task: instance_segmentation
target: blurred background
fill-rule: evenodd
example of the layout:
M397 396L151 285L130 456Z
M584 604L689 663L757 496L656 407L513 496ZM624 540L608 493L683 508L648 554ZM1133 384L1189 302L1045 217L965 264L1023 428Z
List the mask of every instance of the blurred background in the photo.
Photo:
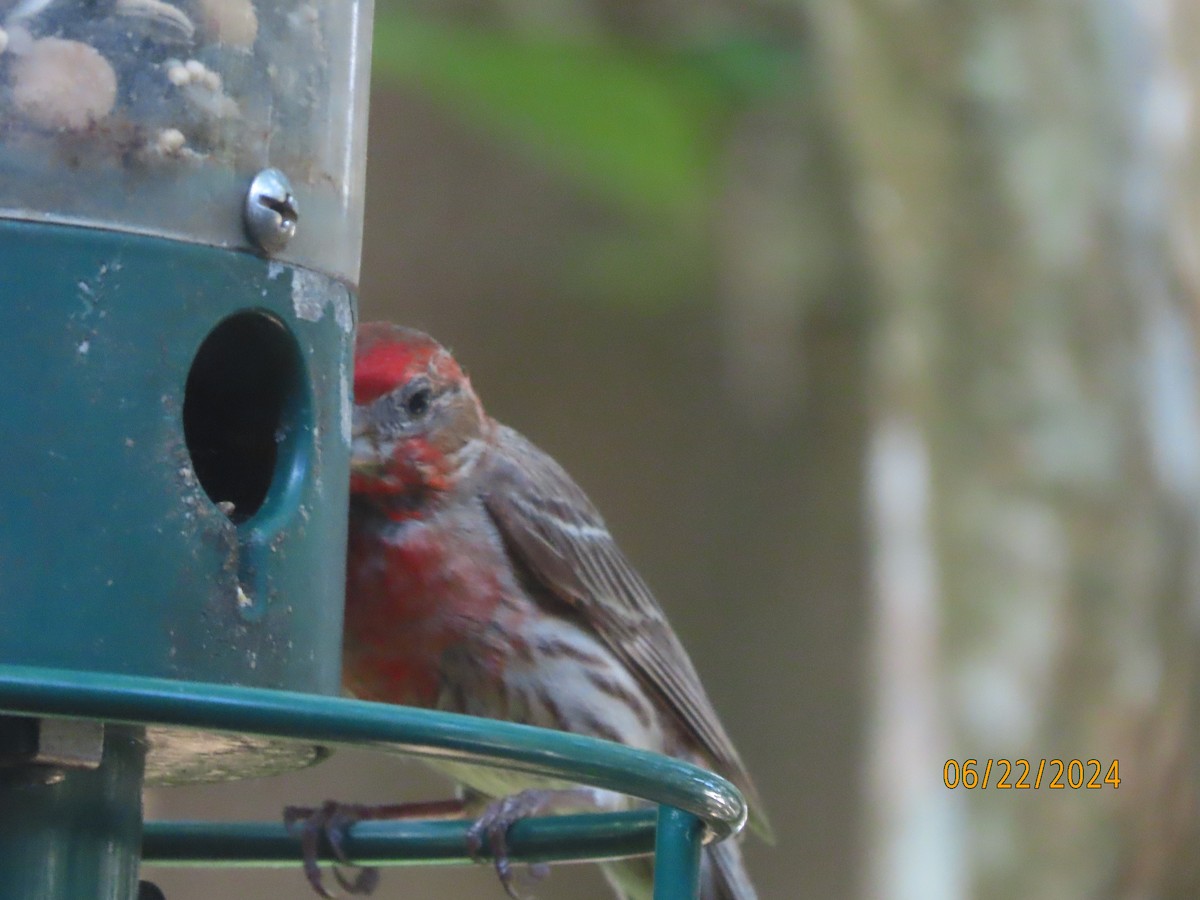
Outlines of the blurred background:
M1196 389L1197 165L1193 132L1200 8L1166 0L946 3L482 0L378 0L361 318L389 318L429 330L458 354L491 412L555 454L600 505L620 543L657 592L767 800L780 845L745 845L761 897L915 898L1200 897L1197 800L1200 430ZM147 800L152 815L271 818L287 803L434 799L450 791L421 767L345 752L317 769L260 782L156 791ZM1120 788L1015 790L946 788L946 761L971 758L1118 760ZM147 871L172 900L218 896L309 897L298 865L280 871ZM378 897L502 897L488 868L386 871ZM562 866L534 891L540 898L607 898L597 872Z

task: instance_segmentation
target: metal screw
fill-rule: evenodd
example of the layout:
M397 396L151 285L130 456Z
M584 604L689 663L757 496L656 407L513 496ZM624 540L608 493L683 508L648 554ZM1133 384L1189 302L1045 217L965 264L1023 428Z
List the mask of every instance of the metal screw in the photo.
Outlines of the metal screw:
M275 168L268 168L259 172L252 181L247 196L244 211L245 228L249 236L256 245L268 254L282 251L295 233L299 213L298 206L289 181L281 171Z

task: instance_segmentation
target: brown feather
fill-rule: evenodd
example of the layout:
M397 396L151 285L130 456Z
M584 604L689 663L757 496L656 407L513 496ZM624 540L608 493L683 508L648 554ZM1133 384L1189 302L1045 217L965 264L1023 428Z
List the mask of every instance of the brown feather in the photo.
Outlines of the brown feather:
M516 431L497 424L492 454L481 483L487 485L484 501L516 563L536 580L539 597L547 594L574 611L638 677L680 725L687 745L718 773L728 778L743 792L750 807L750 826L769 841L772 832L753 782L721 724L691 662L650 591L613 540L599 512L561 466Z

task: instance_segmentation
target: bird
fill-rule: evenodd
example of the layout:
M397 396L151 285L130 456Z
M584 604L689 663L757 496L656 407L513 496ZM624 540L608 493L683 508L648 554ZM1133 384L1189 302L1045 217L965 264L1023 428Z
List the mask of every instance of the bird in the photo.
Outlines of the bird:
M752 780L702 686L700 677L649 588L617 545L595 505L562 467L523 435L489 417L463 368L443 346L421 331L386 322L362 323L357 333L353 390L349 529L343 650L343 686L357 698L486 717L588 735L688 761L727 777L748 799L750 828L772 841L771 828ZM516 819L551 812L619 810L634 802L620 794L582 786L540 784L524 773L431 761L485 807L468 836L474 853L487 835L504 888L516 897L503 836ZM701 866L701 900L757 900L736 839L705 846ZM307 819L310 839L305 868L315 889L324 894L316 864L314 826L339 832L366 812L329 803L323 811L292 809L287 820ZM646 858L601 864L618 898L648 900L652 895L652 863ZM347 890L369 892L378 877L368 870L352 883L334 871Z

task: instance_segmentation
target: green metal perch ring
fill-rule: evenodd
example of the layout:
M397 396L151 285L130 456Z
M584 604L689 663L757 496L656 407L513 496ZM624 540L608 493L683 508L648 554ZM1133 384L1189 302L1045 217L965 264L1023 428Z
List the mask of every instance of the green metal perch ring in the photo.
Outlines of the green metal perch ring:
M697 895L700 843L730 837L744 825L748 809L739 792L727 780L687 763L588 737L459 715L304 693L153 678L0 664L0 713L83 719L139 726L164 726L241 734L328 746L360 746L391 754L436 758L505 768L621 792L657 804L658 810L542 818L519 822L513 829L511 855L517 861L593 860L655 852L655 900L683 900ZM227 866L298 866L299 842L278 823L150 822L144 827L143 860L145 864ZM365 865L400 865L468 862L465 846L466 821L362 823L353 828L345 845L350 857Z

